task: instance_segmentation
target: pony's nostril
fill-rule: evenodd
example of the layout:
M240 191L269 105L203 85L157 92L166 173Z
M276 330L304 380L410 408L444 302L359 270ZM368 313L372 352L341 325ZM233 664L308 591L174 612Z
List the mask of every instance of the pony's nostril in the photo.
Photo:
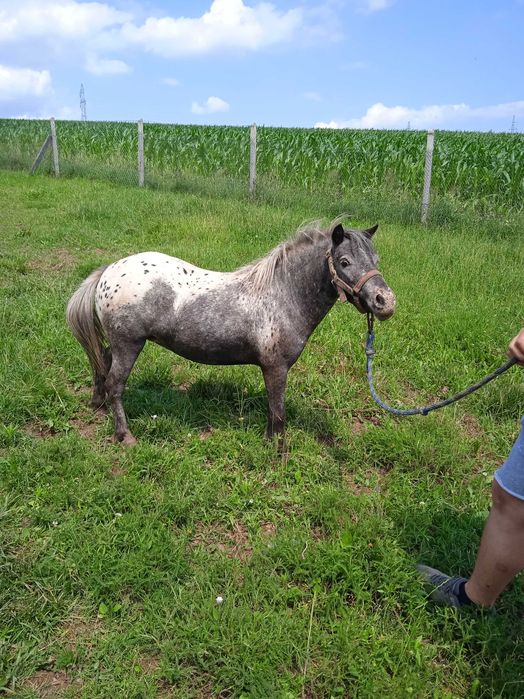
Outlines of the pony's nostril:
M376 296L375 301L376 305L381 308L384 307L385 303L385 299L383 295L379 293Z

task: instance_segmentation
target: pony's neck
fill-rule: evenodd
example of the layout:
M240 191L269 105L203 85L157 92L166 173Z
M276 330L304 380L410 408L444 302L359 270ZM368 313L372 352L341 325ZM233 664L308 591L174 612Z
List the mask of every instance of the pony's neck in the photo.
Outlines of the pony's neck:
M310 246L306 246L289 254L282 281L289 289L293 297L293 301L305 326L312 331L320 322L333 306L337 298L337 294L332 284L326 257L326 253L330 243L329 239L322 238Z

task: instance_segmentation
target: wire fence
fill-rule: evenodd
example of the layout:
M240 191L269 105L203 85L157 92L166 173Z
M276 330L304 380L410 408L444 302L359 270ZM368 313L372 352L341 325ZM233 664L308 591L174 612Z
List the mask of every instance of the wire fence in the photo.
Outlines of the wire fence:
M358 191L366 195L387 191L404 197L417 208L423 223L437 211L436 201L444 196L462 204L475 204L481 209L522 209L524 200L524 138L522 134L504 134L461 132L292 129L264 127L225 127L174 125L125 122L56 122L52 136L54 121L0 120L0 167L30 170L73 176L108 179L127 185L189 190L199 186L223 193L247 193L251 195L288 188L345 194ZM50 135L48 146L40 151Z

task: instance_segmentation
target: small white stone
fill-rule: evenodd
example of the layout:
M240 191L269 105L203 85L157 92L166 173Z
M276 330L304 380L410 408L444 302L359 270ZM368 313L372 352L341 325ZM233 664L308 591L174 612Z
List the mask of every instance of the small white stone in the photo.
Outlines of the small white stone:
M217 596L215 600L215 601L217 605L221 605L223 602L223 597L221 596Z
M158 415L155 414L151 416L153 420L157 419Z

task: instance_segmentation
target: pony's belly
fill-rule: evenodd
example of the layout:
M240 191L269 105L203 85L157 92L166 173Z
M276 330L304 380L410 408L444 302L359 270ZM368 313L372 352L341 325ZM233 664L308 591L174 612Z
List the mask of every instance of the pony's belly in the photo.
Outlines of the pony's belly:
M181 338L151 337L152 341L172 351L176 354L189 360L205 364L216 365L259 364L258 359L250 343L237 340L233 341L217 343L218 342L208 342L196 343L179 339Z

